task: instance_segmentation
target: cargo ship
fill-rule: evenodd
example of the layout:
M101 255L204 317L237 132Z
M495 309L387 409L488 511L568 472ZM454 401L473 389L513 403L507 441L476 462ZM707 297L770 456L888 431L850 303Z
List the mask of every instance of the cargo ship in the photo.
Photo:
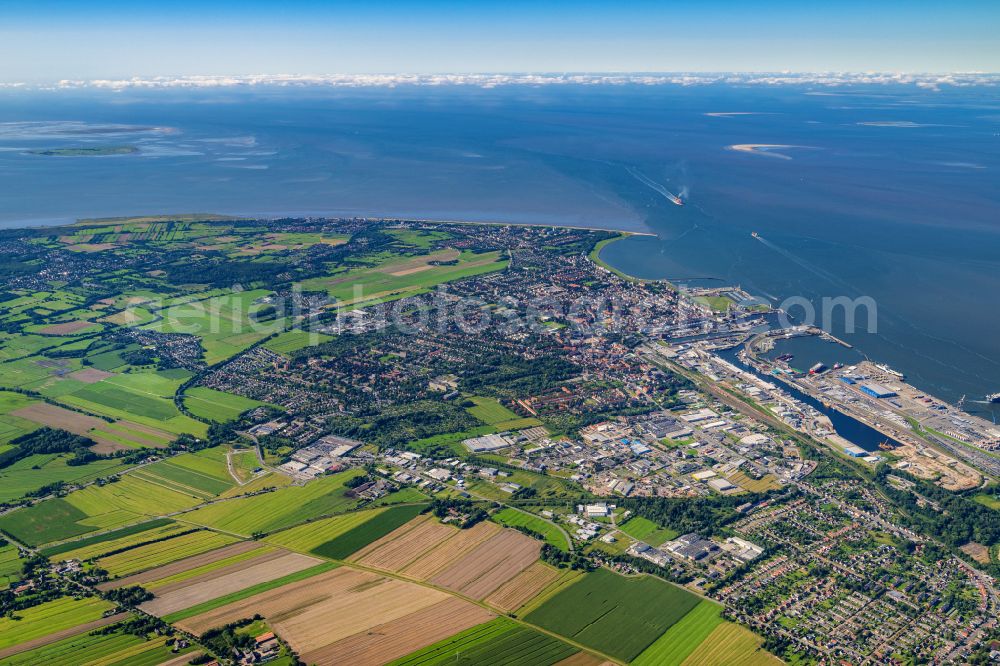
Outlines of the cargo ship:
M993 393L986 396L986 402L993 404L1000 404L1000 392L996 392L998 393Z
M820 373L825 370L826 370L827 366L825 366L822 362L817 363L809 369L809 374L815 375Z

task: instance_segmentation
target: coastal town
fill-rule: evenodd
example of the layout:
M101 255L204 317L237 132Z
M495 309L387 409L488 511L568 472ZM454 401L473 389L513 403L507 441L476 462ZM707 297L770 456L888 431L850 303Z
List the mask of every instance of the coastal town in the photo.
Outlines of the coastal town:
M115 589L115 576L154 586L135 607L185 631L184 646L257 664L312 644L281 623L239 617L221 633L199 634L182 620L212 600L190 590L188 601L171 601L173 568L146 577L140 565L119 564L115 554L184 538L261 540L284 549L323 532L325 522L412 509L419 528L397 524L340 552L333 532L304 553L280 555L298 567L303 556L358 561L391 573L391 558L366 560L378 538L407 540L474 530L483 522L538 554L539 578L554 584L561 571L642 574L715 607L719 619L752 631L761 654L801 663L964 663L992 651L1000 602L995 584L1000 533L993 463L1000 436L995 426L918 390L891 369L869 361L799 371L775 349L782 338L830 335L807 327L773 327L774 310L738 287L686 288L622 275L600 261L600 250L620 235L575 229L320 218L271 221L115 224L4 240L5 247L28 263L39 245L65 259L9 279L5 301L7 428L25 428L10 457L39 437L27 421L46 427L40 444L83 461L59 469L101 465L98 474L67 476L7 497L0 523L17 561L50 553L48 574L101 593ZM139 482L176 494L170 506L142 509L175 531L131 545L92 546L86 521L66 530L48 504ZM100 516L100 528L127 542L137 509L115 494L116 515ZM16 581L4 598L16 606L40 589L44 579L29 574ZM268 511L225 513L242 502L268 503ZM627 662L639 653L618 655L582 641L582 646ZM313 489L339 481L335 495L312 495ZM196 272L181 259L192 253L206 264Z

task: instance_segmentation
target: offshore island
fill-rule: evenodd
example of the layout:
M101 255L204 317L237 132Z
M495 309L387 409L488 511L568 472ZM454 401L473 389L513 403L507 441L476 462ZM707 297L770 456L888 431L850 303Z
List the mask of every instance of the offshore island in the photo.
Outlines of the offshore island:
M228 659L282 663L442 663L510 655L511 663L642 664L965 662L986 654L997 623L1000 528L996 426L911 387L900 373L871 361L801 369L775 345L800 337L835 339L818 329L773 327L774 312L738 287L692 288L633 278L602 263L599 252L623 234L586 229L361 218L240 219L211 216L155 216L2 231L4 288L0 303L0 579L4 606L19 616L0 618L0 659L24 665L90 654L182 664Z

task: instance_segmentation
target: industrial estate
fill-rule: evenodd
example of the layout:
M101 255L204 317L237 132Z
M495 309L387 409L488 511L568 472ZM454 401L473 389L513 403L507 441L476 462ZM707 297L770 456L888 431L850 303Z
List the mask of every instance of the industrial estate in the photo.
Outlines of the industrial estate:
M781 344L807 335L842 344L819 329L775 325L776 313L737 287L687 288L622 275L601 263L600 251L622 234L578 229L373 219L238 219L182 216L81 221L71 226L0 231L0 533L0 664L601 664L686 665L987 663L1000 649L996 576L1000 571L1000 429L909 385L900 373L872 361L799 369Z

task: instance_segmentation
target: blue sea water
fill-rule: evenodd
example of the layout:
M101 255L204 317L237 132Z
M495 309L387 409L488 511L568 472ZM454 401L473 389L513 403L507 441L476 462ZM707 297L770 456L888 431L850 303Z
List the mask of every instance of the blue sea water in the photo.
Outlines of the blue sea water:
M842 88L717 86L564 86L479 88L309 89L98 91L5 91L0 94L0 227L55 223L83 217L194 212L274 215L337 214L577 225L649 232L606 247L602 258L633 274L695 284L736 283L776 304L800 296L820 312L822 297L870 297L877 305L877 331L847 333L839 315L826 324L863 353L904 371L915 384L953 401L967 394L969 409L988 409L974 402L1000 386L1000 90L984 87L933 90L887 86ZM25 154L26 149L134 144L140 152L122 156L56 157ZM682 195L686 205L677 207L665 194ZM733 145L765 145L761 150L733 150Z

